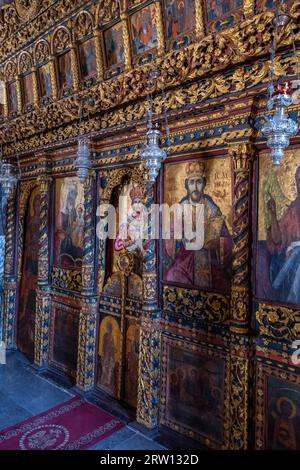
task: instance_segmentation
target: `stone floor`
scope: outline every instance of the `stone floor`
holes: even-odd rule
[[[46,411],[50,408],[60,404],[68,400],[76,394],[72,390],[57,385],[53,382],[37,374],[27,359],[20,352],[14,352],[7,355],[7,365],[0,365],[0,430],[16,424],[30,417]],[[162,450],[166,448],[143,435],[138,431],[129,425],[93,447],[93,450]]]

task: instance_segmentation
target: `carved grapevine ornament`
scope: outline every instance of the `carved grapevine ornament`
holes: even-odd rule
[[[47,60],[50,54],[50,49],[49,44],[45,41],[43,40],[38,43],[35,50],[35,59],[36,63],[39,63]]]
[[[88,12],[81,12],[76,18],[74,27],[76,36],[78,40],[79,39],[89,35],[92,31],[93,26],[93,22],[92,18]]]
[[[69,32],[64,28],[59,28],[56,32],[54,36],[53,43],[53,47],[55,52],[58,53],[63,51],[69,47],[71,43],[71,40]]]
[[[100,24],[106,23],[110,21],[119,17],[120,15],[120,8],[119,1],[117,0],[111,2],[111,0],[100,0],[98,8],[98,20]]]
[[[21,54],[20,59],[19,65],[19,69],[20,73],[25,73],[29,71],[32,67],[32,60],[29,54],[25,52],[26,53]]]
[[[25,21],[31,18],[37,14],[40,6],[40,0],[15,0],[16,9],[18,14],[21,19]]]

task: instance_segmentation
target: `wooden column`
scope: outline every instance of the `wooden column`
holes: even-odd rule
[[[231,307],[230,330],[231,334],[230,353],[230,371],[231,377],[230,384],[231,388],[230,399],[230,437],[229,448],[235,450],[247,449],[249,438],[249,387],[252,374],[252,363],[251,359],[252,347],[249,333],[251,313],[250,304],[250,247],[251,225],[251,190],[252,162],[254,154],[254,149],[252,143],[235,143],[229,146],[229,155],[231,156],[234,179],[233,224],[233,237],[234,241],[233,254],[233,271],[231,295]]]
[[[47,364],[48,360],[49,346],[50,318],[50,292],[49,269],[50,262],[49,243],[49,192],[52,182],[52,178],[48,176],[43,176],[39,178],[40,206],[39,251],[38,258],[38,284],[36,304],[35,339],[35,354],[34,361],[37,366],[42,367]]]
[[[56,60],[55,56],[51,56],[50,59],[50,71],[51,75],[52,93],[53,98],[55,101],[58,97],[58,83],[56,69]]]
[[[163,56],[165,52],[165,39],[164,32],[163,19],[162,6],[160,0],[156,0],[155,6],[156,22],[157,34],[158,44],[157,48],[158,54],[159,56]]]
[[[160,321],[161,313],[158,304],[158,289],[156,245],[155,240],[151,240],[146,253],[143,264],[143,314],[141,322],[139,362],[139,377],[138,396],[137,421],[150,429],[158,426],[159,395],[160,383],[160,366],[161,340]],[[152,186],[147,192],[146,205],[148,209],[154,201],[154,191]]]
[[[16,347],[15,326],[17,294],[17,277],[16,268],[15,251],[16,229],[16,198],[17,192],[15,189],[8,201],[6,212],[6,229],[5,252],[4,283],[3,321],[3,338],[8,349],[12,349]]]
[[[95,270],[94,262],[95,258],[95,228],[94,224],[96,179],[95,172],[92,171],[87,179],[84,183],[84,253],[82,265],[82,293],[80,303],[81,308],[80,312],[77,369],[76,386],[82,390],[87,391],[94,386],[95,360],[96,356],[96,333],[98,302],[98,296],[96,295],[95,276],[94,274]]]
[[[77,54],[77,49],[75,45],[72,45],[71,48],[71,64],[73,79],[73,87],[74,91],[78,91],[79,87],[79,70]]]
[[[9,115],[9,111],[8,96],[8,85],[5,81],[4,86],[4,116],[6,119]]]
[[[128,25],[128,17],[127,13],[123,12],[121,15],[122,24],[123,30],[124,52],[125,60],[125,69],[127,70],[131,69],[132,65],[131,61],[132,59],[129,30]]]
[[[18,108],[18,113],[21,114],[23,110],[22,107],[22,94],[21,81],[21,77],[19,76],[17,76],[16,79],[17,94]]]
[[[94,32],[94,39],[95,43],[96,59],[97,68],[98,80],[102,82],[104,75],[104,70],[103,55],[101,37],[101,33],[99,29],[95,27]]]
[[[204,17],[203,4],[202,0],[195,0],[195,16],[196,14],[195,23],[195,27],[196,35],[197,39],[202,39],[205,35],[205,24]]]
[[[32,75],[33,91],[33,95],[35,109],[39,107],[39,95],[38,84],[37,71],[36,67],[33,67],[32,70]]]

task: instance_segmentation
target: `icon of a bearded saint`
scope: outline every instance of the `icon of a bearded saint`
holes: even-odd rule
[[[205,166],[203,162],[189,162],[186,167],[186,173],[185,186],[187,193],[185,197],[180,201],[179,205],[190,204],[195,207],[199,204],[204,205],[204,247],[198,251],[186,249],[188,240],[183,239],[181,240],[170,239],[165,241],[165,247],[166,281],[201,288],[216,288],[222,290],[226,290],[230,288],[231,284],[231,262],[233,241],[226,224],[225,219],[220,209],[210,196],[205,193],[206,181],[205,170]]]

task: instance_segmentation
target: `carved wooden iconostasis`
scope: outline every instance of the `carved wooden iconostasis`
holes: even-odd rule
[[[65,376],[81,390],[120,401],[146,428],[165,427],[216,449],[299,449],[300,389],[299,366],[292,363],[292,343],[299,338],[300,303],[298,266],[300,165],[299,135],[292,140],[281,167],[274,172],[265,144],[257,130],[265,111],[269,53],[273,32],[274,1],[238,0],[219,2],[196,0],[164,0],[24,1],[16,0],[0,9],[0,77],[4,84],[4,100],[0,118],[0,138],[5,158],[20,162],[21,180],[8,204],[5,267],[4,332],[8,348],[18,348],[32,358],[38,368]],[[152,203],[177,204],[182,208],[189,201],[204,203],[205,240],[202,250],[189,250],[185,240],[138,240],[133,236],[140,223],[142,203],[149,208]],[[153,94],[154,119],[162,123],[162,145],[168,153],[155,186],[148,186],[144,167],[140,165],[139,152],[145,141],[148,108],[147,95]],[[295,58],[290,54],[292,37],[290,25],[280,34],[276,73],[295,79]],[[93,165],[84,184],[76,175],[77,135],[89,135]],[[105,203],[114,205],[120,227],[111,239],[105,239],[106,221]],[[295,37],[299,41],[300,2],[285,2],[296,20]],[[149,86],[149,71],[160,71],[154,90]],[[127,203],[128,213],[123,217],[118,197]],[[166,137],[165,113],[169,119],[170,139]],[[296,118],[300,110],[297,103],[290,110]]]

